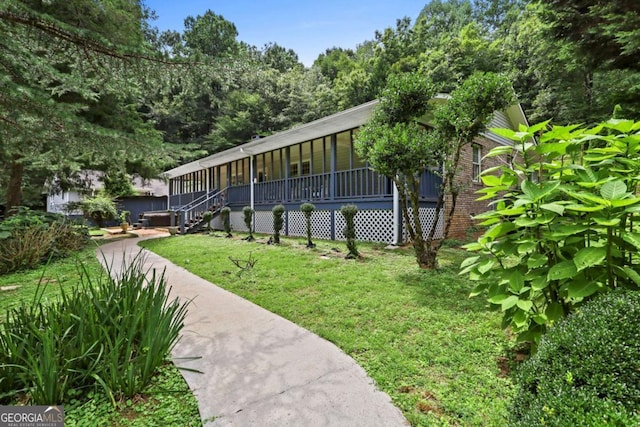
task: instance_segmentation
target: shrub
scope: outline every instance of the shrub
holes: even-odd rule
[[[205,226],[205,231],[209,231],[210,229],[210,223],[213,217],[213,212],[212,212],[208,210],[203,213],[202,220]]]
[[[640,425],[640,312],[640,293],[636,291],[614,291],[599,296],[586,304],[554,327],[542,338],[537,353],[519,367],[516,373],[517,392],[510,417],[513,426],[545,425],[550,426],[621,426]]]
[[[346,225],[343,231],[346,241],[347,248],[349,252],[346,258],[356,258],[360,256],[360,255],[357,249],[355,223],[354,218],[358,211],[356,205],[346,205],[342,206],[340,211],[345,219]]]
[[[488,156],[512,154],[513,163],[486,171],[481,177],[485,187],[478,192],[484,195],[479,200],[493,199],[494,208],[478,216],[486,230],[476,243],[468,244],[465,248],[481,253],[464,261],[461,274],[469,273],[471,279],[480,282],[471,295],[485,294],[489,302],[503,312],[503,324],[518,333],[518,339],[536,344],[549,325],[567,315],[596,294],[620,287],[638,288],[640,281],[640,198],[640,123],[627,120],[611,120],[592,128],[583,128],[576,126],[556,126],[550,129],[543,123],[516,132],[505,129],[494,129],[498,133],[515,141],[513,146],[504,146],[493,149]]]
[[[250,241],[254,240],[252,233],[252,224],[254,211],[250,206],[246,206],[244,207],[243,208],[243,217],[245,225],[248,229],[249,235],[246,240]]]
[[[223,228],[227,235],[226,237],[232,237],[231,230],[230,216],[231,210],[229,207],[223,207],[220,212],[223,224]]]
[[[284,225],[284,221],[283,216],[285,211],[285,207],[280,204],[272,207],[273,219],[273,229],[274,227],[273,241],[276,245],[280,243],[280,232]]]
[[[115,279],[109,270],[96,278],[90,277],[87,271],[79,271],[82,283],[67,293],[63,290],[60,298],[50,305],[41,301],[42,291],[38,291],[33,301],[9,310],[0,328],[0,401],[10,403],[17,393],[24,393],[30,404],[43,405],[60,404],[72,394],[102,386],[111,397],[129,397],[142,391],[162,363],[177,340],[186,314],[186,305],[169,299],[164,274],[156,275],[155,271],[147,277],[143,258],[139,255],[129,264],[124,266]]]
[[[312,248],[316,246],[312,241],[311,220],[312,214],[315,210],[315,206],[310,203],[303,203],[300,207],[300,209],[303,213],[305,217],[306,221],[307,248]]]
[[[22,209],[17,214],[0,223],[0,274],[27,269],[35,268],[43,262],[50,258],[59,258],[64,257],[85,246],[89,239],[88,230],[84,227],[78,227],[67,221],[62,216]]]
[[[85,199],[79,204],[85,217],[92,220],[98,227],[104,227],[104,222],[117,218],[117,212],[115,202],[109,197],[103,195],[99,195],[92,198]]]

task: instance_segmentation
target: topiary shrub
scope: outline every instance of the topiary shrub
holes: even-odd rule
[[[303,203],[300,207],[300,209],[303,213],[305,215],[306,223],[307,247],[308,248],[312,248],[316,246],[311,239],[312,235],[311,230],[311,218],[312,214],[315,210],[315,205],[308,203]]]
[[[220,212],[222,220],[223,226],[224,231],[227,233],[226,238],[232,238],[231,229],[230,216],[231,210],[229,207],[223,207]]]
[[[347,248],[349,252],[346,258],[350,259],[354,259],[359,257],[360,255],[357,249],[356,240],[356,236],[355,223],[354,218],[358,211],[357,206],[353,205],[346,205],[342,206],[340,211],[345,219],[346,225],[343,231],[346,241]]]
[[[640,292],[617,290],[598,296],[552,328],[541,340],[537,353],[519,367],[515,375],[517,390],[510,416],[511,426],[621,426],[640,425],[640,312]]]
[[[243,213],[245,226],[247,227],[249,234],[249,235],[245,240],[249,241],[253,241],[254,239],[252,232],[252,223],[254,211],[250,206],[246,206],[244,207],[243,208]]]
[[[285,211],[285,207],[280,204],[272,207],[273,221],[273,229],[274,227],[273,242],[275,244],[280,244],[280,232],[284,226],[284,222],[283,215]]]
[[[202,220],[205,227],[205,231],[207,231],[207,233],[210,229],[210,223],[213,217],[213,212],[209,211],[206,211],[203,213]]]

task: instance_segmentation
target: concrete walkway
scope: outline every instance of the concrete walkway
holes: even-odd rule
[[[181,371],[198,402],[201,417],[205,426],[313,427],[317,426],[372,427],[408,426],[407,422],[400,411],[392,405],[388,395],[378,390],[362,368],[333,344],[302,328],[252,303],[222,289],[196,276],[149,251],[144,251],[147,267],[160,271],[165,268],[172,295],[184,301],[191,301],[181,338],[172,353],[174,363],[178,366],[197,370],[203,373]],[[141,249],[136,245],[141,239],[165,236],[169,234],[147,232],[145,236],[108,243],[99,248],[98,257],[107,261],[117,272],[124,258],[136,255]],[[185,358],[200,357],[194,361]]]

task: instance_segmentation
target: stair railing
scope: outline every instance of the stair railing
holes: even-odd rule
[[[186,205],[182,206],[177,210],[180,232],[182,234],[184,234],[188,224],[193,224],[202,220],[202,214],[208,210],[215,211],[221,209],[225,204],[227,188],[220,190],[213,190]]]

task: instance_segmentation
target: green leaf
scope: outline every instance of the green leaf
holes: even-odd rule
[[[501,222],[491,228],[485,232],[484,237],[495,239],[515,229],[515,225],[510,222]]]
[[[575,255],[573,261],[576,267],[578,272],[583,270],[586,268],[597,266],[602,264],[607,254],[606,248],[602,247],[589,247],[579,250]]]
[[[460,268],[463,269],[476,263],[480,258],[480,256],[472,256],[474,257],[469,257],[462,261]]]
[[[583,298],[592,295],[600,290],[604,286],[598,282],[593,282],[585,283],[582,281],[574,281],[567,286],[567,292],[569,298]]]
[[[640,198],[636,197],[630,197],[623,199],[619,199],[613,200],[610,202],[612,207],[624,207],[629,206],[640,203]]]
[[[545,311],[545,313],[548,319],[552,321],[557,321],[564,317],[564,311],[562,307],[559,303],[555,302],[548,305]]]
[[[511,129],[505,128],[490,128],[489,130],[493,133],[499,136],[501,136],[514,141],[518,141],[521,139],[520,138],[516,136],[516,132]]]
[[[525,312],[523,311],[518,311],[514,314],[513,318],[513,322],[518,329],[522,329],[524,327],[528,324],[528,318]]]
[[[519,300],[518,296],[512,295],[504,299],[501,303],[501,307],[502,311],[505,311],[515,306]]]
[[[517,251],[520,254],[524,254],[532,252],[536,250],[538,244],[536,242],[532,241],[529,241],[518,244]]]
[[[640,286],[640,274],[635,270],[628,266],[623,266],[625,267],[622,267],[627,277],[633,281],[636,285]]]
[[[518,227],[535,227],[539,225],[536,221],[530,218],[524,216],[515,219],[514,224]]]
[[[521,189],[524,194],[531,200],[534,201],[538,192],[538,189],[536,184],[528,180],[524,180],[521,184]]]
[[[529,312],[533,306],[533,302],[529,300],[525,300],[519,299],[517,302],[517,307],[526,312]]]
[[[504,146],[498,146],[490,150],[490,151],[487,155],[487,157],[494,157],[498,156],[511,155],[515,152],[513,146],[507,145]],[[506,129],[512,132],[514,132],[509,129]]]
[[[567,260],[554,265],[549,270],[547,274],[547,279],[550,281],[560,280],[569,278],[573,278],[577,273],[577,268],[573,261]]]
[[[529,269],[533,269],[541,267],[546,265],[548,261],[547,257],[541,254],[533,254],[528,258],[527,262],[527,266]]]
[[[477,285],[470,294],[469,297],[474,297],[479,295],[485,291],[488,287],[488,283],[481,283]]]
[[[541,314],[536,314],[532,316],[533,321],[539,325],[544,325],[548,320],[547,316],[543,313],[539,313]]]
[[[539,208],[547,210],[558,214],[559,215],[563,215],[565,208],[564,206],[557,203],[549,203],[545,204],[541,204]]]
[[[544,289],[549,286],[550,283],[548,279],[547,281],[547,276],[543,275],[541,275],[535,278],[530,281],[533,290],[535,291],[539,291]]]
[[[567,204],[569,205],[565,205],[565,209],[568,210],[576,211],[581,212],[595,212],[600,211],[605,209],[606,207],[605,205],[593,206],[588,206],[580,204]]]
[[[593,217],[594,221],[599,225],[607,227],[611,227],[616,226],[620,223],[620,218],[615,218],[609,219],[597,217]]]
[[[492,269],[496,263],[497,262],[493,259],[489,259],[480,263],[477,268],[480,273],[484,274]]]
[[[635,248],[640,250],[640,233],[632,232],[622,232],[622,237],[625,242],[629,243],[635,247]]]
[[[493,187],[498,186],[502,184],[500,177],[493,175],[482,175],[481,179],[484,185],[491,187]]]
[[[492,296],[489,298],[488,299],[489,302],[495,304],[500,304],[509,296],[505,294],[498,294],[493,296]]]
[[[600,190],[600,194],[604,199],[609,200],[613,200],[620,199],[627,195],[627,187],[625,183],[621,180],[614,180],[606,183],[602,186]]]
[[[519,270],[514,270],[509,276],[509,288],[512,292],[516,293],[520,293],[520,291],[524,286],[524,277]]]

